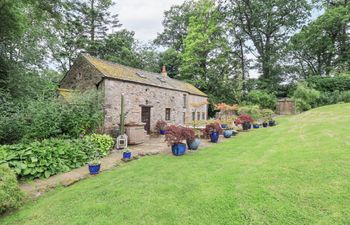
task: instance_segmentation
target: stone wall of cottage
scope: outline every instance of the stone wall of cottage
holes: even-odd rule
[[[102,74],[92,65],[83,57],[79,57],[74,63],[73,65],[61,82],[60,87],[62,88],[69,89],[73,89],[83,91],[87,90],[96,89],[97,88],[96,84],[98,84],[102,79]]]
[[[170,121],[166,121],[169,123],[178,124],[184,124],[183,118],[187,124],[192,118],[192,113],[195,109],[190,104],[194,102],[202,102],[207,100],[206,97],[191,95],[184,92],[160,88],[156,87],[110,79],[105,79],[104,82],[105,100],[104,104],[105,112],[105,131],[112,134],[118,127],[119,122],[121,94],[124,93],[125,111],[127,112],[126,123],[134,122],[139,123],[141,122],[141,106],[151,106],[151,130],[154,130],[157,120],[165,120],[166,108],[171,108]],[[202,119],[202,113],[207,119],[207,105],[204,105],[197,109],[197,113],[199,111]],[[184,95],[186,95],[186,105],[184,99]]]

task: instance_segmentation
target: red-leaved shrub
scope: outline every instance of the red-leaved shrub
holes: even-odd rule
[[[209,136],[211,132],[218,132],[220,135],[223,131],[219,123],[210,123],[209,125],[208,123],[203,131],[204,135],[207,137]]]
[[[167,127],[167,131],[165,135],[165,140],[168,144],[170,146],[181,143],[186,139],[184,135],[183,129],[184,128],[176,125],[171,125]]]
[[[161,130],[165,130],[165,129],[167,126],[167,122],[166,122],[162,120],[158,120],[156,124],[155,129],[159,132]]]
[[[183,127],[182,130],[185,140],[190,143],[194,141],[196,137],[195,134],[194,129],[192,128],[187,127]]]
[[[250,115],[246,114],[244,114],[240,115],[240,116],[236,118],[235,123],[236,125],[241,124],[243,124],[245,122],[253,123],[254,121],[254,120]]]

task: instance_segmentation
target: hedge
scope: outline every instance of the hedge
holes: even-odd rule
[[[332,77],[330,76],[328,77],[314,76],[307,79],[307,83],[313,88],[319,91],[324,92],[345,91],[350,91],[350,74],[340,74]]]

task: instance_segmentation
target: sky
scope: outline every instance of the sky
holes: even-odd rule
[[[164,15],[164,11],[169,10],[172,5],[182,4],[185,0],[113,0],[116,4],[111,11],[114,13],[118,13],[120,22],[122,24],[122,28],[126,28],[127,30],[131,30],[135,32],[135,36],[138,40],[145,41],[150,41],[156,38],[157,34],[163,31],[162,23]]]

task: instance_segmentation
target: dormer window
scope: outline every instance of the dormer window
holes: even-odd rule
[[[142,72],[138,71],[137,73],[136,71],[136,75],[137,75],[142,78],[146,78],[145,74]]]

